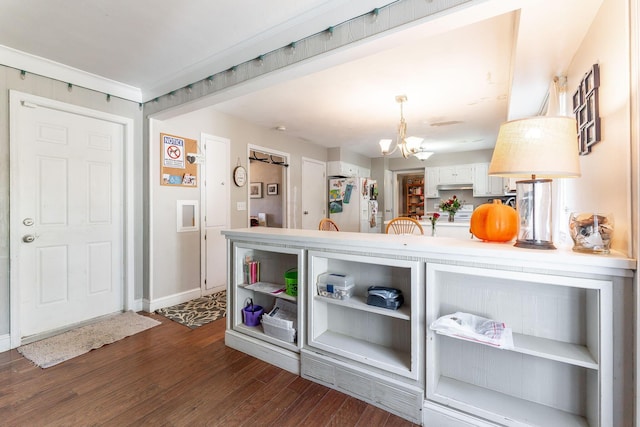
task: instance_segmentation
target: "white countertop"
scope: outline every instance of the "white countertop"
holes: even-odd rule
[[[514,247],[512,242],[505,243],[485,242],[475,239],[464,239],[449,237],[434,237],[427,235],[395,235],[379,233],[336,232],[312,230],[269,228],[253,228],[222,230],[222,234],[229,238],[251,242],[278,242],[284,245],[304,248],[312,243],[314,247],[323,247],[329,250],[338,248],[343,251],[354,250],[365,250],[373,254],[415,257],[444,262],[479,262],[506,267],[515,266],[550,270],[631,276],[636,268],[636,260],[614,251],[607,255],[575,253],[569,248],[560,248],[556,250],[528,249]]]

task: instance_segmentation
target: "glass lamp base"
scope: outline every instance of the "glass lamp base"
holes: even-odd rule
[[[517,240],[514,246],[520,248],[539,249],[554,250],[556,248],[552,242],[546,241],[519,240]]]
[[[531,179],[531,180],[516,181],[516,201],[519,218],[519,227],[518,234],[515,246],[520,248],[539,249],[556,249],[552,242],[552,226],[551,221],[552,213],[551,209],[552,193],[552,181],[549,179]]]

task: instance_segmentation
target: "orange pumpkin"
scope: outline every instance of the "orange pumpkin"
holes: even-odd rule
[[[481,240],[495,242],[506,242],[511,240],[516,236],[518,229],[518,216],[516,210],[509,206],[503,205],[500,200],[494,199],[492,204],[482,204],[475,209],[472,215],[470,223],[470,230],[472,234]]]

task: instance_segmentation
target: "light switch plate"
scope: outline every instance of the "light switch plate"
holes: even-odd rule
[[[237,210],[240,211],[246,211],[246,202],[237,202]]]

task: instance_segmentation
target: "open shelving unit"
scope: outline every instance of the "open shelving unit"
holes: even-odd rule
[[[288,230],[283,233],[239,229],[226,231],[228,250],[228,310],[225,342],[228,346],[427,427],[480,426],[484,427],[567,426],[591,427],[622,426],[633,416],[633,397],[628,388],[628,377],[633,374],[634,281],[636,261],[614,254],[596,257],[568,252],[543,252],[512,249],[509,245],[457,242],[447,238],[437,245],[413,243],[411,237],[393,236],[375,240],[364,234],[355,239],[351,233],[323,233],[312,230]],[[503,322],[513,331],[513,347],[506,349],[436,333],[428,327],[439,317],[460,311]],[[248,297],[268,311],[275,303],[297,305],[297,339],[290,343],[264,333],[261,326],[250,327],[243,324],[241,312]],[[318,292],[318,278],[325,273],[351,274],[355,293],[345,300],[335,299]],[[401,289],[405,302],[399,310],[389,310],[366,304],[366,288],[375,285]],[[242,264],[246,256],[261,262],[258,283],[245,283]],[[284,273],[294,267],[298,267],[298,296],[286,295]],[[322,276],[322,291],[326,291],[327,279]]]
[[[433,362],[427,372],[426,397],[429,401],[505,425],[607,426],[613,423],[612,404],[613,395],[612,374],[612,281],[471,267],[427,263],[427,358]],[[502,349],[438,334],[428,328],[438,317],[460,311],[504,322],[513,331],[514,349]]]
[[[336,356],[350,360],[417,381],[419,370],[417,353],[420,345],[419,318],[422,311],[418,304],[421,295],[419,283],[424,283],[424,264],[417,261],[373,258],[368,256],[353,254],[308,251],[309,268],[308,291],[313,297],[309,299],[309,313],[308,336],[309,346]],[[318,295],[316,285],[318,276],[325,272],[349,274],[354,276],[355,288],[353,296],[344,300],[335,299]],[[366,292],[368,287],[373,285],[393,287],[402,290],[405,304],[397,310],[384,309],[366,304]]]
[[[406,187],[406,200],[405,211],[407,215],[413,217],[425,215],[425,206],[424,178],[412,177],[411,183],[407,182]]]
[[[299,372],[299,354],[304,335],[304,320],[305,306],[299,302],[304,300],[305,266],[303,249],[282,247],[241,242],[233,242],[233,252],[231,274],[231,283],[228,304],[228,317],[231,331],[227,331],[226,341],[228,345],[259,357],[293,372]],[[242,310],[251,299],[255,305],[263,306],[265,314],[273,308],[279,298],[297,304],[296,337],[295,342],[288,342],[265,333],[261,324],[257,326],[248,326],[243,321]],[[298,268],[298,293],[295,297],[285,293],[284,273],[293,268]],[[244,269],[244,261],[249,258],[260,263],[259,281],[247,284]]]
[[[424,296],[424,262],[373,255],[369,253],[345,253],[326,251],[309,250],[307,254],[308,270],[307,293],[308,297],[307,322],[307,345],[301,350],[301,370],[304,377],[323,384],[368,402],[416,423],[420,423],[424,396],[424,361],[418,356],[424,352],[424,308],[422,303]],[[353,275],[355,284],[353,296],[343,300],[336,299],[318,294],[317,284],[318,276],[327,272]],[[402,290],[404,304],[396,311],[366,304],[366,294],[369,286],[385,286]]]

